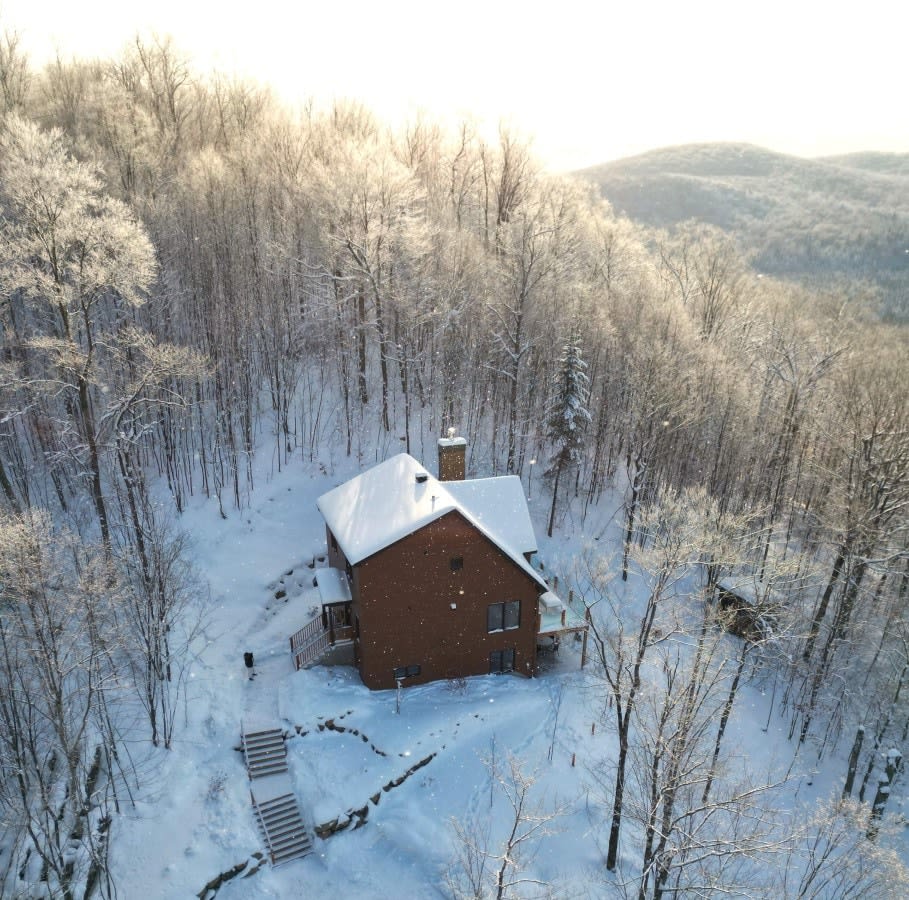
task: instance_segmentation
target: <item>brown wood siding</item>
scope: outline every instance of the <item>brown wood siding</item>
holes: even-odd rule
[[[516,673],[532,675],[535,667],[538,586],[535,581],[458,513],[451,512],[354,567],[354,613],[360,620],[358,656],[362,681],[371,689],[394,688],[393,670],[398,666],[420,665],[421,674],[404,682],[409,685],[440,679],[489,673],[490,651],[514,648]],[[487,634],[488,605],[511,600],[521,601],[520,627]],[[463,568],[451,572],[451,558],[463,557]]]

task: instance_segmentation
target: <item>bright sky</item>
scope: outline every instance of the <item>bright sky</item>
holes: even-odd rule
[[[562,0],[542,6],[523,0],[461,0],[446,4],[412,0],[295,0],[259,0],[242,6],[208,0],[153,0],[137,6],[123,0],[0,0],[0,28],[18,30],[34,62],[46,60],[58,47],[64,55],[115,56],[135,32],[170,34],[200,69],[234,70],[272,84],[286,99],[347,97],[359,99],[393,125],[423,110],[447,123],[467,116],[491,131],[501,119],[532,141],[537,157],[554,169],[569,170],[667,145],[704,141],[744,141],[805,156],[867,149],[909,152],[909,118],[905,114],[905,37],[909,14],[897,0],[866,0],[862,4],[812,0],[686,0],[640,0],[619,5],[598,0]]]

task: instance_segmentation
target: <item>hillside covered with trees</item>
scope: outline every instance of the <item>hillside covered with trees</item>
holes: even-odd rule
[[[678,860],[698,855],[688,829],[710,828],[702,800],[727,795],[717,762],[739,678],[771,673],[790,740],[821,760],[865,727],[853,796],[872,801],[884,748],[904,747],[909,729],[909,424],[906,328],[881,319],[843,274],[875,284],[891,316],[904,315],[909,184],[899,160],[875,158],[803,163],[751,148],[680,149],[610,166],[595,175],[609,204],[586,181],[549,176],[506,129],[490,144],[466,126],[451,134],[424,120],[393,134],[355,103],[288,111],[261,86],[198,72],[168,40],[139,39],[116,60],[59,60],[37,72],[7,34],[0,42],[0,753],[0,894],[40,881],[47,896],[115,895],[104,860],[135,779],[130,748],[140,739],[171,753],[201,587],[178,524],[189,497],[214,497],[225,519],[250,507],[256,455],[269,454],[276,470],[340,453],[365,465],[404,449],[427,458],[423,438],[456,426],[470,444],[473,474],[547,472],[552,532],[570,511],[580,521],[608,489],[622,492],[622,548],[613,573],[618,581],[647,574],[652,589],[640,617],[624,621],[604,573],[594,564],[577,588],[613,614],[595,622],[602,695],[651,803],[642,816],[641,897],[708,889]],[[731,576],[751,578],[758,627],[731,661],[710,642],[723,616],[713,588]],[[607,780],[616,833],[604,837],[604,868],[613,869],[625,776],[612,770]],[[851,874],[842,886],[808,880],[799,896],[852,896]],[[863,838],[850,852],[878,874],[878,845]],[[896,863],[863,896],[888,896]],[[641,667],[664,679],[649,694]],[[655,237],[637,222],[674,228]],[[819,275],[814,287],[796,283],[807,272]]]
[[[905,322],[909,316],[909,245],[909,155],[869,153],[806,160],[744,144],[699,144],[658,150],[584,170],[580,175],[594,183],[617,211],[650,228],[672,230],[691,219],[712,225],[733,237],[756,271],[809,286],[838,291],[868,303],[869,308],[886,318]]]

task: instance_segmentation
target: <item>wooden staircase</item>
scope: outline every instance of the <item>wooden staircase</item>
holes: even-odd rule
[[[284,741],[284,735],[281,729],[277,728],[246,733],[242,733],[242,745],[247,768],[250,779],[287,772],[286,751]]]
[[[311,839],[303,822],[295,796],[290,791],[284,734],[280,727],[247,732],[241,728],[242,747],[251,784],[251,799],[257,823],[264,838],[271,863],[276,866],[308,855],[312,850]]]
[[[255,796],[251,797],[258,824],[265,840],[267,848],[273,867],[308,855],[312,850],[312,843],[301,817],[295,796],[289,793],[265,801],[257,802]]]

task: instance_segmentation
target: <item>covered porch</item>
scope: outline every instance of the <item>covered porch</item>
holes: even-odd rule
[[[330,567],[319,570],[316,579],[320,597],[322,610],[321,616],[323,628],[329,635],[329,643],[333,645],[341,641],[352,640],[354,635],[354,624],[351,611],[352,599],[349,580],[345,572],[335,568]]]
[[[290,648],[294,666],[298,670],[319,660],[327,653],[340,645],[352,645],[355,634],[355,624],[353,620],[350,586],[346,573],[336,568],[328,567],[319,569],[315,580],[319,593],[321,612],[290,637]]]
[[[589,625],[589,611],[575,608],[572,592],[569,592],[568,602],[564,602],[550,589],[538,597],[538,621],[536,647],[538,656],[548,654],[557,655],[563,641],[572,636],[581,641],[581,668],[586,662]]]

